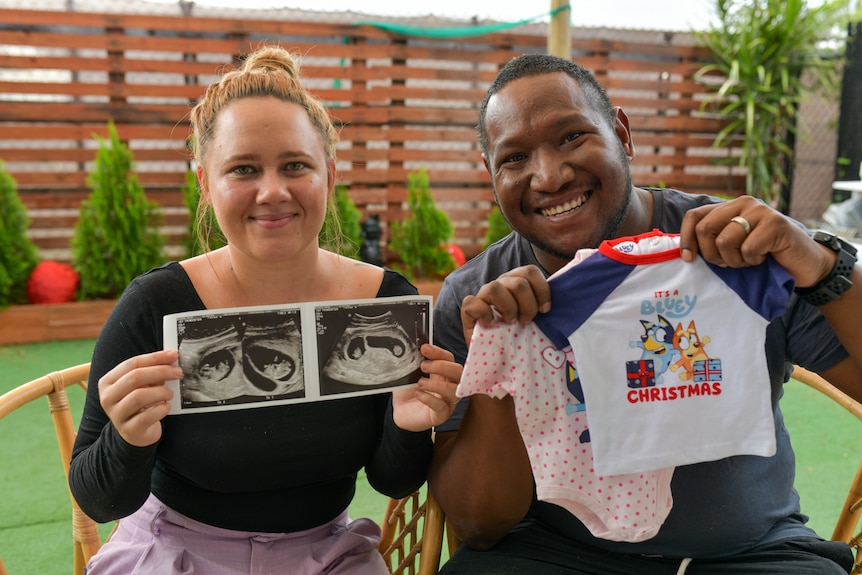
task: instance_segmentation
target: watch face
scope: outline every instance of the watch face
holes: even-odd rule
[[[842,245],[838,237],[831,233],[820,230],[816,230],[811,233],[811,238],[818,243],[828,247],[834,251],[838,251],[841,249]]]
[[[815,230],[810,233],[810,237],[815,241],[831,249],[836,252],[843,250],[854,256],[856,255],[857,251],[856,247],[851,243],[836,235],[822,230]]]

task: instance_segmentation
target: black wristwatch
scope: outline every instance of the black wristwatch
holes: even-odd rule
[[[818,243],[827,247],[837,253],[836,263],[829,275],[813,287],[807,288],[798,288],[794,291],[812,305],[820,306],[839,299],[843,293],[853,286],[850,278],[857,260],[857,250],[852,244],[833,234],[818,230],[810,233],[812,239]]]

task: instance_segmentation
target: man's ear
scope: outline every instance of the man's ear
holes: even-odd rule
[[[630,126],[628,116],[621,107],[614,107],[614,129],[624,148],[626,155],[630,161],[634,159],[635,153]]]

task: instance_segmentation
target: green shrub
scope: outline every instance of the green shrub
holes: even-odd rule
[[[30,220],[26,209],[17,193],[17,182],[7,171],[4,163],[0,159],[0,243],[3,247],[0,251],[0,309],[16,304],[27,303],[26,284],[33,269],[39,261],[38,249],[27,235]]]
[[[362,241],[361,221],[362,214],[350,197],[346,186],[339,185],[334,188],[333,196],[328,204],[324,224],[319,235],[319,239],[321,247],[354,259],[359,259],[359,252]]]
[[[157,226],[161,223],[161,212],[157,204],[148,200],[133,170],[133,155],[119,139],[114,123],[109,122],[109,139],[99,139],[99,149],[96,156],[94,169],[88,176],[87,182],[92,192],[81,204],[80,217],[74,228],[72,240],[72,265],[80,275],[79,300],[116,298],[134,277],[162,263],[164,239],[160,234]]]
[[[455,263],[447,248],[453,234],[453,227],[446,213],[437,208],[431,192],[427,172],[423,169],[408,174],[408,206],[409,214],[403,222],[392,222],[389,248],[401,257],[401,265],[394,266],[411,280],[424,279],[441,279],[455,268]]]
[[[212,209],[204,206],[199,206],[200,200],[200,190],[198,186],[197,178],[194,170],[188,170],[186,174],[185,183],[181,191],[185,205],[189,213],[189,229],[186,241],[187,256],[191,257],[223,247],[227,242],[220,229]]]
[[[487,215],[488,227],[484,240],[483,250],[495,242],[508,235],[512,230],[499,208],[499,206],[495,204]]]

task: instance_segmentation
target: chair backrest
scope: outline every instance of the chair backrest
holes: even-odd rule
[[[44,396],[48,398],[48,406],[52,416],[61,459],[65,475],[67,479],[76,432],[76,428],[73,422],[66,388],[73,385],[79,385],[86,391],[90,368],[89,362],[53,372],[19,386],[0,396],[0,419],[24,405]],[[69,492],[72,509],[72,536],[74,552],[73,563],[73,574],[82,575],[86,564],[101,546],[100,536],[96,522],[85,515]],[[0,560],[0,575],[6,572]]]
[[[402,499],[390,499],[386,511],[382,526],[382,536],[379,549],[390,572],[394,575],[435,575],[439,568],[442,551],[445,517],[439,505],[428,490],[421,489]]]
[[[832,540],[848,543],[854,551],[855,558],[854,565],[851,575],[857,575],[862,574],[862,532],[859,527],[860,518],[862,518],[862,464],[861,462],[841,510],[832,535]],[[843,392],[815,373],[795,365],[791,377],[819,391],[832,399],[862,421],[862,404]]]

